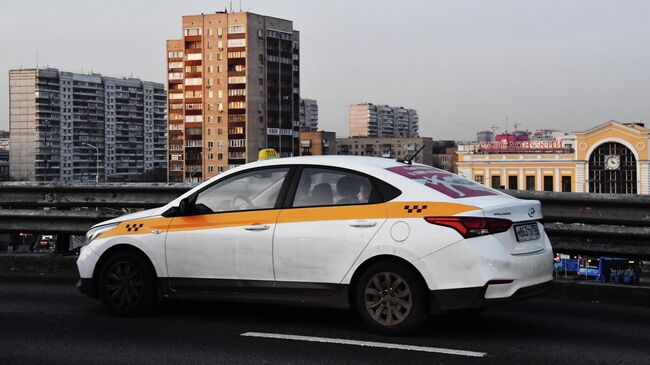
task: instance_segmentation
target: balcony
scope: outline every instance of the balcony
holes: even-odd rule
[[[189,148],[197,147],[201,148],[203,145],[203,141],[201,140],[186,140],[185,143],[185,147],[191,147]]]

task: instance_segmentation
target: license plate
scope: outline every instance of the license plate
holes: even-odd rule
[[[537,223],[532,223],[528,224],[518,225],[514,227],[517,241],[521,242],[535,240],[540,238],[540,234],[539,229]]]

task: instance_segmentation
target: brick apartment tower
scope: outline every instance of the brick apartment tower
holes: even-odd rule
[[[282,158],[299,154],[299,32],[295,31],[291,21],[245,12],[219,12],[182,17],[183,39],[167,41],[168,93],[169,182],[201,182],[230,168],[256,160],[260,149],[275,148]]]
[[[386,105],[376,105],[369,103],[350,105],[350,137],[372,137],[389,138],[393,137],[410,138],[414,138],[419,136],[419,119],[416,110],[402,107],[393,107]]]

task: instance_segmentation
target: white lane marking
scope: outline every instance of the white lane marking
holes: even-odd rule
[[[338,344],[382,348],[435,353],[473,357],[483,357],[488,353],[470,351],[431,347],[409,345],[368,341],[348,340],[344,339],[320,337],[281,334],[253,332],[241,333],[241,336],[248,337],[254,337],[302,341]]]

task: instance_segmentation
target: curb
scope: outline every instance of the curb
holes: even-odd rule
[[[597,283],[585,281],[578,281],[555,279],[552,290],[546,293],[544,297],[552,299],[563,300],[568,300],[580,302],[593,302],[609,304],[632,306],[650,308],[650,287],[642,286],[601,283]]]

